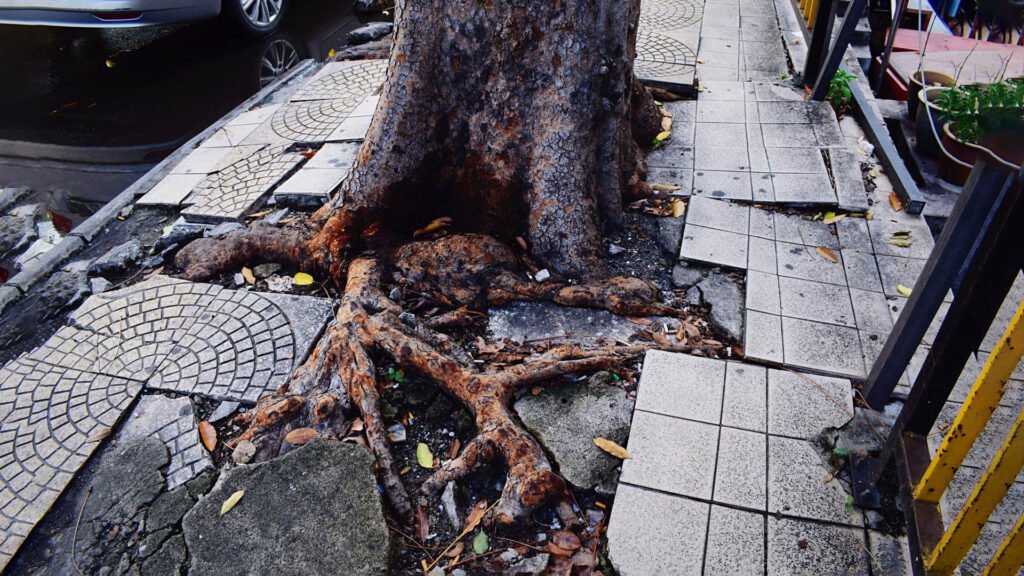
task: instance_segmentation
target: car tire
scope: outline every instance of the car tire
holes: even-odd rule
[[[253,37],[263,37],[271,34],[278,30],[287,13],[291,0],[222,0],[223,13],[239,31],[246,35]]]

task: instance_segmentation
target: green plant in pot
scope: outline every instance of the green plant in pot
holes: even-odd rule
[[[940,154],[939,140],[942,133],[942,126],[947,120],[945,111],[940,104],[942,94],[951,88],[939,87],[929,87],[918,92],[919,110],[914,123],[915,127],[916,147],[918,153],[928,157],[935,158]]]
[[[944,157],[939,161],[940,177],[955,184],[963,184],[979,154],[987,154],[1005,163],[1019,166],[1024,159],[1024,80],[1015,79],[982,85],[964,86],[948,90],[938,96],[936,104],[943,109],[947,122],[943,127],[942,144]]]

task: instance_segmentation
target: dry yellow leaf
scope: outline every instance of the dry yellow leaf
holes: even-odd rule
[[[217,432],[214,426],[209,422],[204,420],[199,423],[198,427],[202,443],[209,452],[213,452],[217,444]]]
[[[422,442],[417,445],[416,455],[418,464],[423,468],[430,469],[434,468],[434,458],[429,446]]]
[[[686,208],[686,204],[682,201],[677,198],[672,201],[671,205],[672,209],[672,216],[677,218],[682,217],[685,213]]]
[[[244,267],[241,269],[241,273],[246,283],[250,285],[254,284],[255,278],[253,271],[249,267]]]
[[[220,511],[220,515],[222,516],[232,509],[242,498],[246,492],[244,490],[240,490],[233,493],[222,505]]]
[[[838,263],[839,259],[837,255],[831,250],[823,246],[818,246],[817,251],[822,257],[828,260],[833,263]]]
[[[293,284],[297,286],[307,286],[313,284],[314,278],[310,274],[302,272],[294,274],[293,280]]]
[[[328,53],[328,57],[331,59],[333,59],[335,57],[336,53],[335,49],[333,48],[331,48]]]
[[[413,235],[415,237],[442,229],[450,225],[453,220],[449,217],[441,217],[433,220],[426,226],[415,231]]]
[[[911,296],[912,292],[912,289],[907,287],[903,285],[898,284],[896,287],[898,292],[904,296],[907,297]]]
[[[652,184],[651,187],[653,190],[658,191],[669,192],[679,190],[681,186],[669,184]]]
[[[840,214],[838,215],[834,215],[823,220],[823,223],[827,225],[833,224],[842,220],[848,216],[845,214]]]
[[[630,457],[626,449],[614,442],[604,438],[598,437],[593,439],[594,444],[607,453],[617,458],[626,459]]]
[[[89,436],[86,441],[90,443],[95,442],[99,442],[101,441],[110,435],[112,430],[108,427],[104,427],[95,433]]]
[[[903,210],[904,208],[902,201],[898,195],[895,191],[891,191],[889,195],[889,199],[893,209],[898,212]]]
[[[671,116],[663,116],[661,120],[661,126],[663,131],[670,131],[672,126],[673,121]]]
[[[664,141],[670,138],[671,136],[671,132],[669,131],[662,131],[656,136],[655,140],[659,142]]]

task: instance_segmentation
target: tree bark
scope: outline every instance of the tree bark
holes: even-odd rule
[[[189,279],[204,279],[248,263],[275,261],[333,277],[345,286],[337,316],[308,359],[279,391],[266,397],[238,421],[248,428],[234,443],[249,439],[258,445],[260,459],[277,455],[288,431],[308,426],[322,435],[341,437],[349,430],[345,411],[354,407],[362,416],[368,446],[376,456],[382,485],[399,519],[411,523],[415,505],[399,479],[385,433],[371,350],[430,378],[473,412],[479,434],[455,460],[444,464],[420,490],[420,501],[491,460],[502,458],[510,471],[495,520],[515,523],[564,488],[537,442],[521,427],[510,406],[517,389],[566,374],[611,368],[642,351],[643,346],[614,346],[587,350],[568,346],[495,370],[479,367],[444,328],[464,323],[490,306],[517,300],[544,300],[567,306],[601,308],[629,316],[680,316],[650,283],[634,278],[607,278],[601,234],[622,224],[624,202],[646,193],[643,153],[637,142],[650,143],[662,118],[648,92],[632,76],[640,0],[521,0],[514,2],[451,0],[408,0],[399,3],[388,69],[378,108],[353,168],[331,201],[307,221],[283,227],[255,226],[219,240],[201,239],[181,249],[175,261]],[[446,313],[409,323],[385,287],[396,277],[400,288],[434,295],[450,308]],[[416,229],[444,216],[457,233],[428,241],[407,242]],[[527,279],[523,269],[549,268],[555,275],[544,284]]]

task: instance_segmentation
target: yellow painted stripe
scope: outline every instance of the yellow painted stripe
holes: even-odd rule
[[[973,545],[992,512],[1005,496],[1020,471],[1024,466],[1024,410],[1022,410],[992,462],[957,515],[953,522],[940,541],[928,556],[925,565],[928,576],[944,576],[952,574]]]
[[[814,29],[815,22],[817,14],[817,10],[820,0],[810,0],[809,4],[810,4],[806,20],[808,24],[808,28]]]
[[[983,573],[982,576],[1014,576],[1024,564],[1024,514],[1023,512],[1011,532],[1002,543]]]
[[[937,503],[978,437],[984,429],[992,413],[1004,395],[1008,381],[1024,353],[1024,302],[1022,302],[1005,333],[989,357],[954,421],[948,430],[937,453],[915,488],[914,499],[927,502]]]

